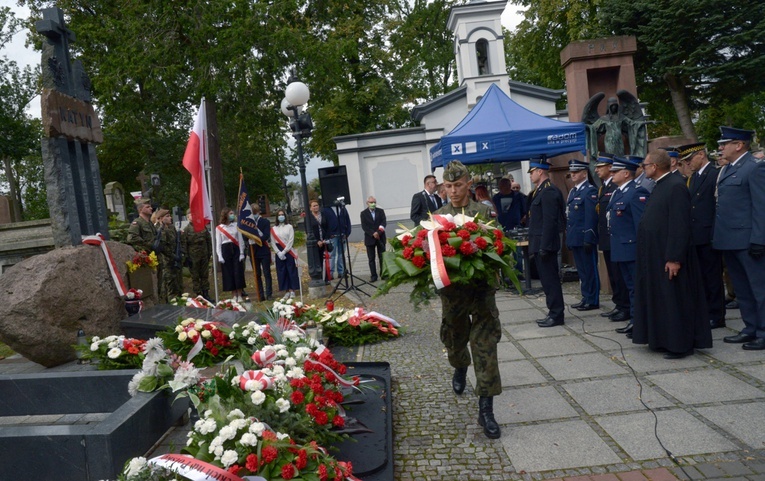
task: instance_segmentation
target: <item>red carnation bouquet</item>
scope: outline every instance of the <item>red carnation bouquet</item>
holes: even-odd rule
[[[393,251],[383,252],[383,275],[387,276],[386,282],[379,287],[376,295],[382,295],[399,285],[406,283],[415,284],[410,293],[410,300],[417,307],[435,295],[436,291],[446,286],[482,282],[495,286],[498,282],[500,273],[509,278],[520,292],[520,285],[514,265],[515,242],[504,235],[500,229],[493,225],[493,221],[485,222],[480,216],[472,217],[460,214],[454,216],[448,215],[433,215],[430,220],[422,222],[413,229],[398,229],[396,237],[390,240]]]

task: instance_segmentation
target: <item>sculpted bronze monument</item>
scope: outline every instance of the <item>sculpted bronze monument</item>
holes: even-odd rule
[[[645,157],[647,150],[646,120],[638,101],[632,94],[625,90],[618,90],[617,95],[618,99],[613,97],[608,99],[606,115],[598,116],[597,109],[605,94],[600,92],[591,97],[583,109],[582,121],[587,125],[587,146],[591,159],[595,159],[599,151],[603,151],[620,156],[628,154]],[[604,149],[599,148],[599,139],[603,135]],[[627,141],[629,151],[625,151],[625,137]]]

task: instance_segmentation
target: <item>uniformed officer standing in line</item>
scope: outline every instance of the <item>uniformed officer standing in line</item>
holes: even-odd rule
[[[684,181],[687,181],[687,176],[682,172],[680,155],[677,148],[673,147],[667,147],[662,150],[666,150],[670,158],[670,173],[674,175],[680,176]]]
[[[630,308],[629,293],[618,266],[611,259],[610,235],[608,226],[607,213],[609,202],[614,192],[618,187],[613,180],[613,174],[610,169],[613,163],[613,154],[601,152],[598,156],[595,170],[602,183],[598,195],[598,232],[599,248],[603,255],[608,274],[612,295],[612,301],[615,305],[614,310],[600,314],[614,322],[622,322],[630,319],[629,308]]]
[[[459,395],[465,390],[467,369],[471,362],[471,352],[476,378],[475,392],[479,397],[479,424],[488,438],[495,439],[500,437],[501,432],[493,413],[493,397],[501,394],[502,389],[497,356],[497,344],[501,337],[501,329],[495,297],[497,286],[482,282],[468,284],[451,285],[439,290],[443,315],[440,331],[440,339],[446,348],[449,362],[455,369],[452,381],[453,391]],[[450,202],[437,210],[436,214],[464,214],[472,217],[478,214],[486,221],[491,220],[491,207],[471,200],[469,188],[472,182],[467,169],[461,162],[454,160],[447,164],[443,175],[444,183]]]
[[[159,301],[166,303],[170,299],[181,296],[182,291],[182,287],[179,281],[179,273],[182,267],[181,262],[180,253],[176,253],[177,241],[177,235],[179,235],[174,226],[172,216],[168,209],[159,209],[157,216],[159,222],[160,242],[160,248],[158,254],[160,269]]]
[[[536,189],[530,194],[528,223],[529,227],[529,255],[534,257],[538,273],[546,299],[548,314],[545,318],[537,321],[538,326],[545,328],[564,324],[564,303],[557,256],[561,248],[560,234],[565,230],[565,205],[561,191],[550,181],[548,174],[550,164],[543,160],[530,162],[529,174],[531,182],[536,185]]]
[[[717,184],[717,206],[713,239],[713,247],[723,252],[725,263],[734,286],[741,314],[745,327],[736,335],[723,338],[725,343],[741,343],[744,350],[765,350],[765,163],[756,160],[749,151],[754,131],[720,126],[721,134],[722,156],[730,163],[721,170]]]
[[[184,228],[182,232],[182,249],[186,257],[190,262],[190,271],[193,289],[197,296],[202,295],[206,300],[211,300],[209,296],[209,272],[210,258],[212,253],[211,236],[209,231],[206,227],[201,231],[197,233],[194,229],[190,208],[187,212],[187,217],[188,223]]]
[[[155,227],[151,221],[152,212],[153,212],[149,199],[139,199],[135,201],[137,211],[139,216],[132,222],[128,230],[127,243],[139,252],[144,250],[147,254],[152,252],[157,232]]]
[[[567,204],[566,245],[572,252],[580,281],[581,301],[571,307],[581,311],[587,311],[599,308],[599,298],[600,284],[597,266],[597,251],[596,246],[598,242],[597,188],[588,182],[588,162],[572,159],[569,162],[570,177],[574,185],[568,195]]]
[[[695,248],[699,262],[708,309],[708,319],[712,329],[726,326],[725,319],[724,292],[722,274],[722,253],[712,247],[712,238],[715,218],[716,202],[715,194],[718,171],[709,161],[704,143],[699,142],[678,147],[681,162],[689,164],[692,173],[688,181],[688,186],[691,198],[691,229],[692,243]]]
[[[626,284],[629,295],[630,307],[629,316],[630,322],[626,327],[616,329],[616,332],[625,334],[631,338],[633,328],[631,320],[634,316],[634,293],[637,252],[637,229],[650,194],[644,187],[635,184],[635,173],[643,159],[635,156],[623,157],[615,156],[611,169],[614,173],[613,181],[618,187],[611,197],[607,211],[611,245],[611,259],[618,267]]]

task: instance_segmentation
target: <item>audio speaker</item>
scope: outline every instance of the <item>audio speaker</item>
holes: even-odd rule
[[[351,201],[346,170],[346,166],[338,166],[334,167],[321,168],[318,170],[322,199],[323,207],[332,207],[341,196],[345,205],[350,205]]]

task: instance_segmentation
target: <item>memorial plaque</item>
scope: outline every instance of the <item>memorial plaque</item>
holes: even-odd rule
[[[196,308],[183,306],[161,305],[157,305],[133,315],[121,321],[120,325],[126,336],[141,339],[147,339],[155,337],[157,333],[177,324],[179,318],[189,318],[201,319],[207,322],[220,322],[230,327],[237,323],[241,325],[253,321],[262,323],[261,312],[241,312],[229,310],[217,309]]]

